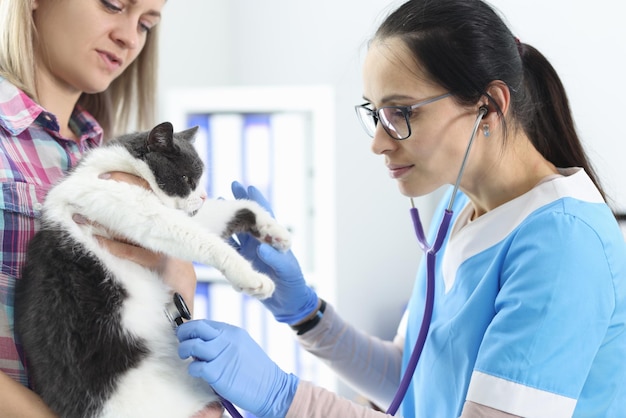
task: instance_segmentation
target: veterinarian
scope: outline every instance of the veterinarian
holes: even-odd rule
[[[47,189],[77,162],[84,152],[116,134],[129,130],[131,119],[135,120],[137,128],[153,127],[155,108],[157,30],[165,0],[122,1],[118,0],[1,0],[0,5],[0,160],[2,187],[0,198],[1,227],[0,256],[2,267],[0,274],[0,417],[47,417],[53,415],[36,394],[28,389],[28,374],[13,336],[13,288],[23,265],[27,243],[37,230],[37,218]],[[118,242],[110,244],[125,257],[163,272],[175,288],[191,302],[196,284],[192,264],[162,257],[137,247]]]
[[[421,235],[419,217],[415,214],[416,233],[428,254],[418,271],[415,288],[404,319],[393,342],[367,336],[349,325],[307,285],[293,253],[282,254],[243,236],[238,250],[276,281],[276,294],[262,302],[278,321],[290,325],[304,347],[328,364],[348,383],[384,410],[395,402],[399,386],[406,388],[399,414],[406,418],[497,417],[626,417],[626,244],[575,130],[566,94],[555,70],[538,50],[516,38],[496,12],[481,0],[410,0],[385,19],[370,43],[363,70],[365,104],[356,106],[357,115],[370,137],[373,152],[381,156],[403,195],[416,198],[447,184],[453,185],[435,215],[428,241]],[[180,357],[194,357],[189,372],[206,380],[225,398],[260,417],[378,417],[386,414],[358,405],[281,370],[242,329],[216,322],[192,320],[178,328]],[[268,206],[257,190],[233,184],[236,198],[250,198]],[[415,346],[421,353],[414,373],[403,383]]]

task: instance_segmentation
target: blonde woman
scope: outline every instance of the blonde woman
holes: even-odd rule
[[[28,387],[27,367],[13,334],[13,288],[23,265],[27,243],[37,230],[37,219],[42,202],[50,186],[75,164],[84,152],[131,128],[144,129],[152,126],[155,112],[157,53],[157,30],[165,0],[1,0],[0,5],[0,174],[2,185],[0,200],[0,259],[2,264],[0,278],[0,417],[45,417],[54,415]],[[137,247],[118,242],[109,242],[109,248],[115,253],[161,271],[188,300],[192,301],[195,278],[191,264],[165,258]],[[130,177],[115,173],[114,178],[131,181]]]

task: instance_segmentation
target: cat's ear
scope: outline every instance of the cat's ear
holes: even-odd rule
[[[194,127],[184,130],[177,134],[177,136],[190,142],[193,142],[198,131],[199,127],[200,126],[194,126]]]
[[[146,140],[146,145],[149,151],[154,151],[171,149],[173,146],[173,125],[169,122],[163,122],[152,129],[149,134]]]

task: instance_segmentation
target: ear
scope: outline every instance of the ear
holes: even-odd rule
[[[163,151],[173,148],[173,125],[169,122],[163,122],[152,129],[148,135],[146,142],[146,146],[150,152],[162,150]]]
[[[181,138],[186,140],[190,142],[193,142],[198,131],[199,127],[200,126],[194,126],[194,127],[184,130],[177,134]]]
[[[39,6],[39,1],[37,0],[31,0],[31,11],[35,11]]]
[[[509,88],[503,81],[497,80],[489,84],[486,90],[490,97],[483,96],[482,100],[478,102],[478,107],[487,106],[489,111],[483,118],[484,121],[494,127],[498,126],[500,119],[498,112],[498,108],[506,118],[510,106],[511,96]]]

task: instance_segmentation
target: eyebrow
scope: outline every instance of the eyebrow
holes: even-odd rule
[[[396,101],[415,100],[419,100],[415,98],[414,97],[400,94],[391,94],[393,95],[383,97],[383,98],[380,103],[386,103]],[[367,98],[368,97],[362,96],[363,100],[367,101],[368,103],[373,104],[372,101]]]
[[[146,14],[160,19],[162,17],[161,13],[155,10],[149,10]],[[138,2],[138,0],[130,0],[128,1],[132,4],[130,5],[136,6]]]

